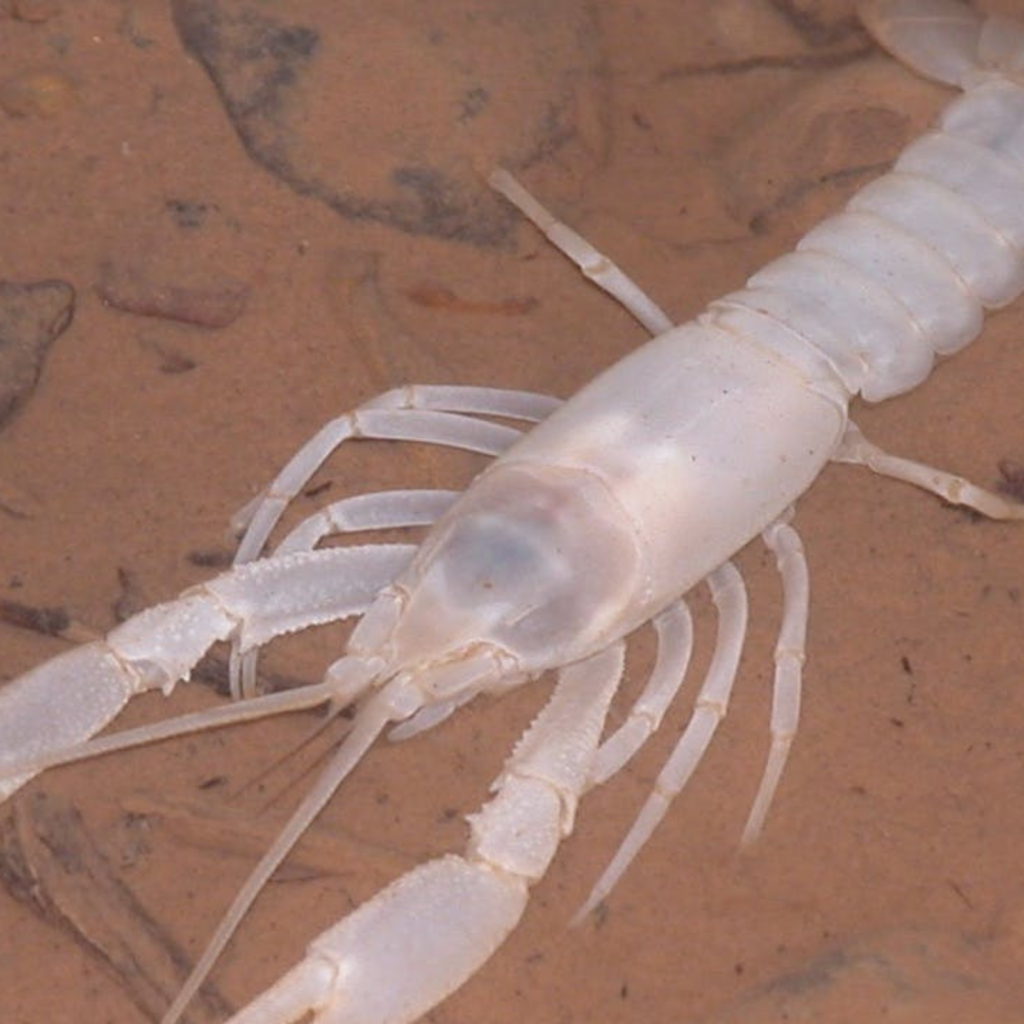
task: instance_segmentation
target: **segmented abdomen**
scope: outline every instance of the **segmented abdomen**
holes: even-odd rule
[[[928,376],[936,356],[955,352],[979,335],[984,307],[1004,306],[1024,291],[1024,87],[994,76],[973,87],[944,111],[937,129],[907,147],[890,172],[856,193],[841,213],[822,222],[801,240],[795,251],[776,260],[751,277],[745,288],[713,303],[706,316],[720,326],[751,333],[807,367],[823,355],[850,392],[859,392],[869,401],[879,401],[913,388]]]

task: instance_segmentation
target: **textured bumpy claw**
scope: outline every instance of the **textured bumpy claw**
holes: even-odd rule
[[[96,642],[70,651],[32,670],[4,688],[0,698],[0,773],[6,765],[35,760],[54,750],[61,750],[85,741],[109,723],[136,691],[137,682],[104,643]],[[0,800],[5,800],[37,773],[33,769],[0,779]],[[62,701],[71,703],[64,713],[55,713]],[[74,685],[81,680],[89,681],[85,688]]]
[[[233,1018],[228,1024],[292,1024],[301,1020],[316,1024],[411,1024],[471,977],[489,958],[517,924],[527,902],[529,886],[542,877],[572,825],[577,801],[588,785],[610,702],[620,681],[623,667],[622,644],[617,645],[562,671],[553,696],[515,748],[494,788],[495,796],[470,821],[472,837],[465,857],[448,855],[416,867],[310,943],[305,959]]]
[[[0,689],[0,802],[44,768],[105,750],[147,742],[161,737],[325,702],[330,696],[325,687],[313,687],[211,711],[168,724],[133,730],[130,737],[80,747],[108,725],[134,695],[153,689],[169,692],[178,681],[186,679],[199,660],[214,643],[237,635],[243,645],[257,645],[285,632],[361,613],[375,594],[407,564],[414,548],[406,545],[380,545],[330,549],[289,555],[241,566],[167,603],[153,607],[129,619],[102,640],[76,648],[33,669]]]
[[[517,924],[528,899],[525,880],[496,871],[492,867],[451,856],[427,863],[406,874],[311,943],[305,959],[235,1017],[229,1024],[290,1024],[310,1014],[314,1024],[370,1024],[416,1020],[470,977],[492,954]]]
[[[44,759],[52,752],[60,752],[84,742],[108,724],[121,711],[132,696],[153,688],[169,689],[177,679],[186,676],[205,651],[216,641],[226,639],[237,625],[215,601],[197,595],[147,610],[114,630],[106,640],[93,642],[45,663],[14,681],[0,693],[0,769]],[[38,767],[5,778],[0,774],[0,797],[7,798],[37,772]]]

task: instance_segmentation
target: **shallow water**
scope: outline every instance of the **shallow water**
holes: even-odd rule
[[[731,289],[886,165],[946,99],[875,52],[853,24],[845,1],[798,8],[747,0],[560,5],[542,21],[525,4],[440,5],[433,26],[403,3],[357,7],[316,0],[275,5],[279,25],[313,32],[284,89],[239,136],[213,84],[161,5],[108,1],[48,11],[35,23],[0,15],[0,76],[45,72],[63,79],[50,115],[0,116],[0,279],[69,281],[78,293],[73,324],[52,346],[37,389],[0,437],[0,597],[35,608],[56,607],[95,631],[207,577],[229,549],[225,523],[319,424],[382,389],[410,381],[488,384],[566,394],[643,339],[643,331],[474,183],[476,172],[509,162],[541,199],[618,261],[678,320]],[[583,803],[577,825],[512,938],[479,975],[431,1015],[435,1021],[642,1021],[909,1020],[1024,1020],[1019,978],[1024,960],[1022,597],[1024,530],[980,521],[913,490],[843,466],[828,469],[796,514],[812,570],[812,614],[802,727],[762,841],[742,857],[736,846],[767,748],[768,689],[779,596],[772,560],[755,544],[737,557],[751,588],[752,629],[729,716],[696,778],[597,918],[572,932],[565,926],[636,811],[687,713],[684,704],[631,768]],[[0,856],[0,1008],[4,1022],[144,1022],[173,981],[172,944],[196,957],[238,884],[299,793],[301,756],[247,785],[307,734],[313,719],[300,716],[162,745],[45,775],[11,803]],[[464,844],[464,823],[543,697],[543,684],[465,710],[431,734],[373,751],[252,914],[213,979],[227,1004],[241,1005],[295,961],[307,939],[417,860]],[[1024,461],[1019,366],[1024,302],[991,317],[983,337],[908,397],[854,412],[870,438],[993,487],[1001,460]],[[318,476],[325,497],[411,482],[460,486],[482,463],[472,457],[361,444]],[[111,308],[125,288],[213,299],[244,285],[244,313],[214,329]],[[283,643],[266,661],[278,676],[314,680],[342,638],[331,631]],[[0,622],[0,672],[10,678],[66,647],[66,642]],[[124,717],[135,723],[219,701],[208,687],[140,700]],[[715,629],[704,593],[694,597],[703,665]],[[250,32],[266,7],[218,7]],[[490,227],[472,242],[455,240],[476,214]],[[274,69],[243,67],[224,93]]]

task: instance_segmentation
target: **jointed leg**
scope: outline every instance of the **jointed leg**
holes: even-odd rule
[[[352,533],[430,525],[452,505],[460,491],[438,490],[393,490],[354,495],[323,507],[297,525],[274,549],[274,556],[315,549],[325,538]]]
[[[522,212],[548,239],[574,263],[586,277],[615,299],[655,336],[670,330],[674,325],[670,319],[645,292],[613,262],[565,224],[559,221],[506,170],[499,168],[490,175],[489,184]]]
[[[666,711],[678,693],[685,677],[693,647],[693,624],[689,609],[681,598],[653,620],[658,642],[656,661],[646,686],[632,707],[626,721],[602,743],[596,754],[589,785],[599,785],[617,773],[659,727]]]
[[[889,454],[868,440],[854,422],[849,422],[839,448],[833,457],[835,461],[863,465],[879,474],[912,484],[936,495],[951,504],[966,506],[994,520],[1011,520],[1024,519],[1024,504],[982,488],[961,477],[918,462]]]
[[[802,673],[809,608],[809,578],[805,555],[798,534],[787,522],[780,520],[766,529],[761,537],[775,556],[783,587],[783,616],[774,656],[775,670],[770,731],[772,740],[767,764],[741,839],[741,845],[751,844],[759,835],[786,762],[799,719]]]
[[[232,524],[237,531],[246,531],[234,559],[236,564],[257,558],[280,515],[324,461],[344,441],[356,438],[414,441],[452,447],[492,455],[500,454],[520,435],[518,430],[472,417],[481,414],[535,422],[544,418],[560,404],[557,399],[525,392],[473,387],[413,386],[388,392],[325,425],[291,458],[267,489],[236,515]]]
[[[742,578],[732,563],[726,562],[707,577],[719,615],[718,632],[714,654],[687,727],[655,782],[654,789],[644,804],[624,840],[573,921],[577,924],[608,895],[664,817],[672,800],[687,783],[703,756],[718,725],[725,716],[745,637],[747,621],[747,597]]]

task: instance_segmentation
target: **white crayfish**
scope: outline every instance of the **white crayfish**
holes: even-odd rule
[[[563,404],[541,396],[479,388],[423,387],[392,392],[323,428],[292,460],[245,516],[248,529],[232,570],[23,675],[0,691],[0,796],[8,797],[42,768],[100,750],[316,704],[357,708],[349,735],[238,898],[164,1022],[176,1021],[263,883],[384,729],[407,735],[429,728],[478,694],[501,692],[552,669],[559,674],[552,698],[516,746],[482,811],[471,817],[468,850],[420,865],[311,942],[304,960],[232,1019],[235,1024],[397,1024],[416,1020],[470,977],[510,933],[573,823],[579,797],[620,769],[658,726],[686,673],[692,630],[682,595],[707,580],[720,615],[717,646],[691,720],[633,826],[581,912],[605,898],[697,766],[727,706],[746,627],[746,596],[730,557],[759,534],[775,555],[783,583],[784,610],[777,648],[769,759],[743,837],[756,837],[772,799],[797,725],[809,596],[805,559],[787,512],[830,460],[859,463],[996,518],[1024,518],[1023,508],[944,473],[881,453],[847,419],[852,396],[878,401],[906,392],[928,377],[936,356],[954,353],[979,335],[984,309],[1008,304],[1024,290],[1024,27],[998,18],[983,19],[955,0],[898,0],[870,5],[865,19],[881,42],[920,72],[965,91],[943,114],[938,128],[906,149],[891,172],[858,192],[843,210],[692,322],[676,327],[614,267],[545,211],[504,171],[491,182],[657,336]],[[348,498],[300,525],[269,557],[258,557],[282,511],[333,449],[353,436],[420,440],[499,456],[461,496],[435,491],[387,492]],[[85,745],[136,694],[156,687],[167,693],[217,640],[235,643],[234,678],[248,699],[224,708]],[[256,649],[279,634],[360,615],[344,655],[315,687],[264,697],[249,694]],[[656,626],[660,650],[650,679],[621,727],[603,739],[607,710],[622,677],[624,637],[649,620]],[[330,534],[432,523],[423,544],[317,547]],[[523,436],[478,415],[538,423]]]

